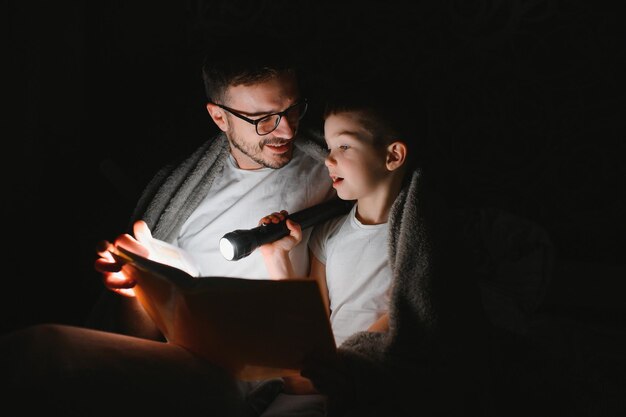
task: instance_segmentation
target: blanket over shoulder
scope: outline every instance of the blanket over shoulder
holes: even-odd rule
[[[390,330],[386,333],[359,332],[339,346],[339,360],[335,365],[345,383],[337,385],[319,375],[310,374],[320,390],[329,395],[331,411],[349,411],[356,415],[403,415],[403,411],[418,409],[422,414],[461,415],[472,409],[484,414],[490,390],[487,369],[489,332],[494,324],[513,332],[523,332],[523,324],[509,318],[523,316],[537,307],[544,293],[550,273],[552,247],[545,234],[530,223],[497,210],[457,210],[446,207],[438,192],[430,186],[426,173],[419,169],[408,174],[402,190],[392,207],[389,220],[388,256],[393,276],[390,310]],[[201,145],[190,157],[162,169],[147,186],[135,209],[130,225],[137,219],[145,220],[158,240],[172,241],[185,221],[206,195],[229,154],[228,140],[221,134]],[[95,309],[90,321],[92,327],[121,332],[109,309],[121,298],[106,290],[103,300]],[[321,160],[326,156],[320,138],[312,134],[295,141],[300,149]],[[518,271],[523,263],[527,273],[519,274],[510,286],[510,271]],[[514,224],[515,233],[503,233],[503,224]],[[504,295],[511,301],[499,305],[493,301]]]

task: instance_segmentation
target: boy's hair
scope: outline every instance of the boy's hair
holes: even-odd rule
[[[202,76],[206,95],[209,102],[224,104],[226,90],[231,86],[257,84],[277,77],[282,74],[292,74],[296,77],[296,60],[285,49],[279,48],[275,51],[270,48],[248,48],[244,50],[235,48],[229,43],[230,47],[220,48],[216,47],[205,56],[202,67]]]
[[[426,130],[426,112],[422,105],[422,98],[411,92],[411,88],[407,86],[396,87],[388,81],[382,82],[361,82],[345,83],[333,89],[327,98],[323,114],[324,119],[331,115],[346,112],[360,112],[362,125],[373,135],[374,145],[383,147],[395,141],[401,141],[407,145],[409,157],[407,163],[411,166],[415,164],[419,155],[419,144],[423,141]]]

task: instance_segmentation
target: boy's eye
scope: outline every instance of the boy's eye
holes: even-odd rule
[[[337,148],[343,151],[344,151],[350,148],[350,146],[348,145],[341,145],[337,146]],[[327,153],[329,153],[333,150],[332,149],[331,147],[327,147],[326,150]]]

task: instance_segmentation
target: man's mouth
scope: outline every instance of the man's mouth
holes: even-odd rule
[[[286,152],[291,148],[292,142],[290,141],[284,141],[286,142],[272,143],[266,143],[264,146],[274,153],[279,154],[285,153]]]

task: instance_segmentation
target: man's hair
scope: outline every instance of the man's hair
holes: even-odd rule
[[[426,133],[426,113],[423,103],[423,99],[409,86],[397,86],[388,80],[380,81],[370,80],[357,82],[346,82],[334,87],[327,97],[323,115],[324,120],[331,115],[346,112],[358,112],[361,116],[360,120],[365,128],[372,134],[375,146],[385,146],[397,140],[405,143],[409,151],[409,162],[411,166],[417,162]]]
[[[214,48],[205,55],[202,67],[202,75],[206,95],[209,102],[224,104],[226,90],[231,86],[257,84],[277,77],[283,74],[292,74],[296,77],[296,62],[293,56],[281,48],[248,48],[244,50],[232,47],[225,49]]]

